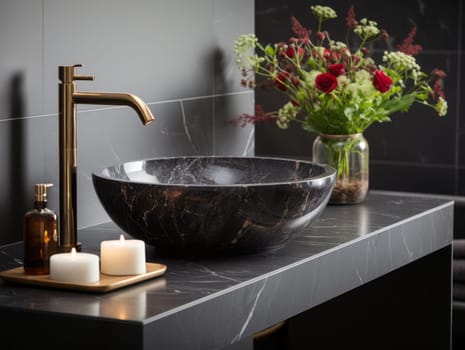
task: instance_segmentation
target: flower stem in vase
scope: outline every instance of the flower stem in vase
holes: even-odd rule
[[[369,159],[368,148],[368,143],[362,134],[352,134],[350,135],[320,135],[315,139],[313,147],[313,159],[315,163],[327,164],[336,169],[337,173],[336,182],[329,202],[333,204],[348,204],[361,202],[365,197],[368,190],[368,163]]]

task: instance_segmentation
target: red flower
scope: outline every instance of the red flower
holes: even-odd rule
[[[422,46],[417,44],[413,44],[413,41],[416,34],[416,27],[413,27],[411,31],[408,36],[404,39],[402,45],[397,45],[398,50],[408,55],[410,55],[414,56],[418,54],[422,51]]]
[[[432,98],[435,99],[439,97],[445,99],[445,97],[444,93],[442,89],[443,85],[443,80],[447,75],[443,70],[436,68],[434,68],[431,73],[431,77],[434,79],[433,90],[431,93]]]
[[[446,77],[446,73],[442,70],[437,68],[434,68],[431,73],[431,75],[433,78],[434,79],[442,79]]]
[[[294,58],[296,54],[297,53],[297,55],[302,57],[304,54],[304,49],[300,47],[298,49],[296,53],[296,51],[294,47],[290,46],[291,47],[288,47],[284,54],[290,58]]]
[[[358,21],[357,23],[354,7],[354,5],[351,5],[349,8],[346,18],[346,24],[348,28],[353,29],[358,25]]]
[[[302,26],[302,24],[298,21],[296,17],[292,16],[291,18],[292,24],[292,30],[303,43],[308,43],[310,38],[310,30]]]
[[[383,71],[379,70],[375,70],[374,74],[373,75],[373,84],[377,90],[383,93],[387,91],[388,91],[392,84],[392,79],[383,72]]]
[[[287,89],[286,85],[285,84],[289,76],[289,73],[287,72],[279,72],[276,77],[275,79],[275,83],[277,88],[283,91],[286,91]]]
[[[315,77],[315,86],[320,90],[326,93],[330,93],[331,92],[336,88],[338,84],[337,79],[333,74],[329,73],[322,73]]]
[[[336,77],[345,74],[345,68],[346,68],[345,64],[332,64],[328,66],[328,71]]]
[[[432,95],[433,99],[440,97],[444,99],[446,98],[442,89],[442,81],[443,80],[439,79],[434,82]]]
[[[239,126],[244,127],[248,124],[255,124],[259,122],[267,121],[271,121],[276,119],[276,116],[271,112],[265,112],[262,106],[258,104],[255,107],[255,114],[253,115],[245,113],[244,114],[240,114],[238,118],[230,121],[234,126],[241,125]]]

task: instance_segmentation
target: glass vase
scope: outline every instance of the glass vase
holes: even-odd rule
[[[357,134],[343,135],[328,135],[322,134],[318,135],[313,144],[313,162],[332,166],[337,172],[335,185],[329,201],[332,204],[353,204],[362,202],[366,196],[369,186],[369,149],[368,144],[362,133]]]

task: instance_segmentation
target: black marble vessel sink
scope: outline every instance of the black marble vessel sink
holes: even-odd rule
[[[172,257],[204,257],[228,254],[251,253],[281,248],[291,236],[310,223],[326,206],[335,181],[335,170],[331,167],[298,160],[256,157],[206,157],[157,158],[124,163],[105,168],[92,174],[94,187],[101,204],[111,218],[124,232],[153,246],[160,255]]]

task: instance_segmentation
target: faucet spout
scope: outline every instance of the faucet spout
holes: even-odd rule
[[[113,105],[125,105],[133,108],[137,113],[141,121],[145,125],[147,125],[154,121],[154,117],[148,107],[141,98],[131,93],[111,92],[87,92],[75,91],[72,96],[74,103],[79,104]]]
[[[74,247],[80,251],[81,246],[77,239],[77,202],[76,198],[77,188],[77,141],[76,128],[77,104],[118,105],[125,105],[134,109],[144,125],[150,124],[154,118],[149,108],[142,99],[130,93],[112,92],[87,92],[77,91],[76,80],[93,80],[93,77],[76,74],[76,68],[82,65],[74,65],[72,66],[59,66],[58,73],[59,83],[59,166],[60,226],[59,243],[61,251],[69,251]]]

